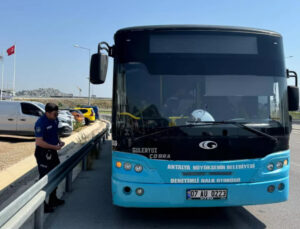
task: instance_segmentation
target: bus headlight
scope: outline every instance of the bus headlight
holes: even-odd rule
[[[136,193],[138,196],[142,196],[144,193],[144,189],[142,188],[137,188],[136,191]]]
[[[269,163],[267,166],[267,168],[270,172],[271,171],[274,169],[274,164],[273,163]]]
[[[116,167],[119,168],[123,167],[122,166],[122,163],[119,161],[116,162]]]
[[[278,161],[276,164],[277,169],[281,169],[283,166],[283,162],[282,161]]]
[[[132,166],[131,163],[126,162],[125,164],[124,162],[124,169],[127,170],[131,170]]]
[[[143,168],[143,166],[138,164],[139,165],[135,165],[134,170],[138,173],[142,172]]]

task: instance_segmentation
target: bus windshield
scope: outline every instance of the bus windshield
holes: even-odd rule
[[[241,75],[153,75],[148,72],[146,67],[140,63],[135,63],[131,64],[125,64],[123,73],[119,79],[120,86],[124,89],[123,93],[120,97],[120,107],[127,108],[119,112],[127,112],[137,117],[146,119],[159,118],[169,119],[173,117],[178,117],[176,123],[181,124],[185,123],[187,118],[195,119],[192,113],[198,110],[203,111],[204,115],[198,118],[202,121],[241,121],[247,123],[265,123],[277,125],[284,124],[285,119],[283,109],[284,107],[283,100],[285,81],[284,77]]]

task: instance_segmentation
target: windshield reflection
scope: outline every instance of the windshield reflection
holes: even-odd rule
[[[154,125],[162,127],[176,125],[183,125],[190,121],[233,121],[247,123],[267,123],[271,125],[286,125],[287,119],[283,108],[286,106],[284,97],[286,92],[285,79],[282,77],[243,75],[150,75],[144,64],[138,63],[121,65],[122,72],[118,80],[117,102],[118,108],[118,116],[120,121],[125,118],[121,116],[131,117],[132,121],[140,119],[143,125]],[[162,121],[157,122],[153,121],[154,119]]]

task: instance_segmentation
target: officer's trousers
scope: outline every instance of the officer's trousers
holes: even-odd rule
[[[60,161],[56,150],[47,149],[41,148],[43,147],[36,146],[35,153],[35,157],[38,165],[39,177],[40,179],[47,174],[58,165],[60,164]],[[50,195],[49,199],[49,203],[57,198],[56,195],[56,189],[54,189],[54,190]]]

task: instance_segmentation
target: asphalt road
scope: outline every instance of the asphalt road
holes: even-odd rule
[[[54,213],[49,214],[45,223],[45,229],[66,229],[70,228],[74,229],[79,228],[83,229],[96,228],[184,228],[288,228],[300,228],[300,129],[300,125],[296,125],[298,130],[293,131],[290,144],[291,148],[290,191],[289,201],[283,203],[240,207],[207,208],[143,209],[133,209],[121,208],[113,206],[111,202],[110,173],[111,175],[111,145],[110,140],[104,145],[100,160],[95,161],[93,170],[81,173],[74,184],[72,193],[65,196],[66,204],[56,209]]]

